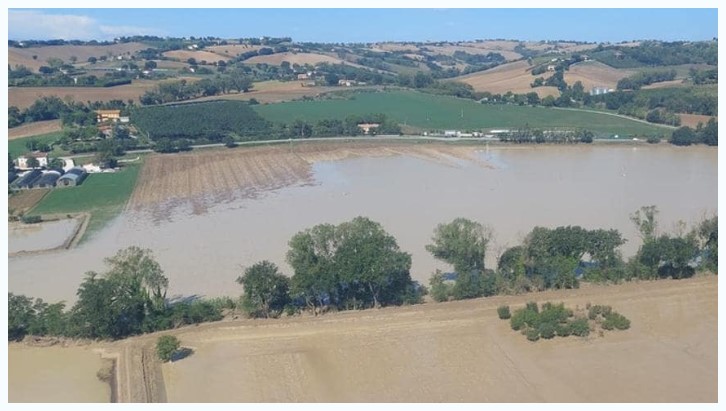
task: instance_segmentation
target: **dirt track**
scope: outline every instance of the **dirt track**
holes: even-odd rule
[[[556,291],[512,297],[499,297],[441,304],[432,303],[416,306],[277,320],[245,320],[174,331],[184,345],[194,349],[194,355],[176,363],[162,365],[167,395],[171,402],[484,402],[715,402],[717,398],[717,280],[715,276],[688,280],[587,287],[579,290]],[[522,305],[527,301],[563,301],[570,306],[584,306],[587,302],[609,304],[632,320],[632,329],[583,339],[574,337],[531,343],[496,317],[496,307],[501,304]]]
[[[361,157],[382,157],[404,155],[447,164],[454,164],[456,159],[473,159],[471,147],[431,144],[412,145],[408,144],[388,144],[377,142],[336,143],[278,145],[273,147],[261,147],[203,151],[186,154],[149,156],[145,162],[135,190],[128,206],[135,210],[150,210],[159,217],[168,215],[170,209],[186,201],[191,201],[195,214],[204,212],[210,203],[225,202],[240,198],[252,198],[262,191],[298,184],[312,184],[312,164],[322,161],[332,161]]]

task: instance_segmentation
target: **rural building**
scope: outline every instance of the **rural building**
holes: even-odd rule
[[[102,172],[102,171],[101,167],[92,163],[88,163],[90,164],[85,164],[82,166],[83,170],[87,172],[88,173],[98,173]]]
[[[353,85],[356,85],[356,81],[352,80],[339,80],[338,83],[339,86],[344,86],[349,87]]]
[[[36,152],[32,152],[34,153],[29,153],[16,159],[16,164],[17,168],[24,169],[29,169],[28,162],[29,158],[35,158],[38,162],[38,167],[47,167],[48,163],[48,157],[46,153]]]
[[[300,73],[302,74],[298,74],[297,77],[298,80],[306,80],[310,78],[310,76],[306,73]]]
[[[51,170],[44,173],[34,182],[30,188],[50,188],[55,187],[57,181],[61,175],[61,173],[55,170]]]
[[[119,120],[121,116],[121,110],[96,110],[97,118],[97,123],[102,123],[108,121],[114,121],[114,122]]]
[[[547,67],[547,71],[555,72],[554,71],[556,70],[556,66],[554,65],[548,65]]]
[[[358,126],[364,133],[365,134],[370,134],[371,129],[376,129],[381,125],[378,123],[362,123],[358,124]]]
[[[444,136],[447,137],[457,137],[459,133],[459,131],[455,130],[445,130],[444,132]]]
[[[14,182],[13,187],[17,189],[30,189],[35,181],[41,177],[42,173],[40,170],[31,170],[24,174]]]
[[[606,94],[611,91],[606,87],[593,87],[590,92],[590,95],[599,95]]]
[[[61,176],[57,181],[56,186],[60,187],[77,186],[81,184],[88,174],[83,168],[79,167],[74,167]]]

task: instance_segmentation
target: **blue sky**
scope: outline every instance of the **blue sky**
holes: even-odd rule
[[[528,40],[556,40],[607,41],[614,42],[639,39],[680,40],[707,40],[718,36],[717,9],[31,9],[9,9],[9,38],[17,40],[26,39],[90,39],[107,40],[121,35],[148,34],[166,36],[215,36],[225,38],[269,36],[288,36],[297,41],[332,42],[422,41],[490,39],[497,38]]]

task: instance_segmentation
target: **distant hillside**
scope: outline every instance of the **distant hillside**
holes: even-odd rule
[[[487,91],[496,94],[503,94],[510,91],[516,94],[522,94],[532,92],[536,92],[541,98],[549,95],[556,96],[560,95],[556,87],[541,87],[533,88],[529,85],[534,81],[535,77],[530,72],[532,67],[525,61],[518,61],[499,66],[492,69],[455,78],[453,80],[460,81],[471,85],[477,91]],[[547,78],[553,73],[544,73],[540,76]]]
[[[635,73],[635,70],[617,69],[596,61],[589,61],[572,65],[564,74],[564,78],[569,86],[580,80],[587,92],[594,87],[606,87],[611,89],[615,89],[618,81]]]
[[[21,48],[11,47],[8,48],[8,64],[13,68],[17,65],[22,65],[36,72],[42,66],[47,66],[49,58],[58,58],[62,60],[66,63],[71,63],[71,59],[74,55],[79,63],[85,63],[89,57],[94,57],[100,59],[102,55],[108,58],[120,56],[129,58],[137,52],[149,47],[141,43],[124,43],[94,46],[90,45],[72,45],[50,46]]]

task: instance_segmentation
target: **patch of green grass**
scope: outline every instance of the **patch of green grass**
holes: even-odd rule
[[[293,102],[253,106],[255,110],[268,120],[288,123],[298,119],[314,122],[323,119],[337,118],[342,119],[351,114],[360,115],[375,113],[385,113],[399,123],[425,130],[442,130],[446,129],[473,130],[499,128],[514,128],[528,126],[534,128],[587,128],[600,137],[615,134],[623,136],[638,135],[661,135],[669,132],[664,128],[635,121],[596,113],[550,109],[542,107],[536,107],[509,105],[487,105],[468,100],[445,96],[432,95],[411,91],[392,91],[377,93],[360,93],[347,100],[332,100]]]
[[[42,143],[51,144],[56,142],[63,135],[62,131],[20,138],[8,141],[8,150],[13,159],[14,159],[30,151],[26,148],[26,143],[32,140]],[[68,154],[67,152],[60,150],[60,148],[56,148],[48,155],[52,156],[56,156]]]
[[[140,168],[140,164],[132,164],[115,173],[98,173],[89,175],[79,187],[56,188],[43,198],[41,202],[31,210],[31,214],[55,214],[87,212],[91,214],[91,218],[86,234],[93,233],[97,231],[121,212],[133,191]]]

